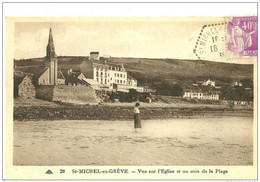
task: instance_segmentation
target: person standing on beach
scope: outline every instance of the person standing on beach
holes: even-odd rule
[[[138,132],[138,128],[142,128],[141,123],[140,117],[139,116],[140,112],[139,108],[140,104],[138,103],[136,103],[134,109],[134,124],[135,132],[137,133]]]

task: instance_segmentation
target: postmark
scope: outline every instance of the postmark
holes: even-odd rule
[[[257,37],[257,16],[249,16],[247,17],[232,17],[224,18],[222,22],[218,22],[205,25],[202,27],[197,39],[194,50],[193,50],[199,60],[227,61],[235,59],[240,60],[254,58],[257,56],[257,50],[258,46]]]
[[[195,47],[194,52],[199,60],[214,60],[216,61],[220,59],[224,59],[226,54],[226,42],[227,36],[225,32],[227,26],[227,22],[221,22],[223,23],[218,22],[218,23],[204,25],[201,29],[201,31],[198,37]]]

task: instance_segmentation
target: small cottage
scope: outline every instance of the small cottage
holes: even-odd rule
[[[35,98],[35,88],[33,84],[32,83],[31,77],[30,79],[29,76],[23,76],[21,77],[15,77],[14,80],[14,97],[18,97],[31,98]]]

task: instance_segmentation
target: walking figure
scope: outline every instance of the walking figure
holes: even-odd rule
[[[141,123],[140,117],[139,116],[140,112],[139,108],[140,104],[138,103],[136,103],[134,109],[134,124],[135,132],[137,133],[138,132],[138,128],[142,128]]]

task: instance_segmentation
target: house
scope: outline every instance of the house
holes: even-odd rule
[[[204,93],[202,99],[205,100],[219,100],[219,94],[208,93]]]
[[[115,85],[122,85],[118,87],[120,87],[125,89],[129,89],[133,87],[135,87],[138,91],[142,91],[142,93],[144,89],[140,87],[138,89],[137,86],[137,80],[129,75],[126,70],[123,64],[119,65],[113,64],[108,64],[106,60],[106,59],[103,58],[98,60],[93,57],[90,57],[90,59],[85,59],[80,65],[80,72],[84,74],[85,75],[87,79],[92,79],[99,83],[100,84],[99,88],[102,89],[116,90],[117,86]]]
[[[215,87],[215,81],[208,79],[209,80],[204,80],[202,83],[203,86],[208,86]]]
[[[35,87],[32,82],[32,79],[28,76],[15,76],[14,79],[14,97],[18,97],[31,98],[35,98]]]
[[[93,60],[99,60],[100,59],[99,56],[99,52],[90,52],[90,58],[88,59]]]
[[[238,81],[234,81],[230,84],[234,87],[242,87],[243,86],[242,82]]]
[[[111,67],[113,66],[110,66],[109,68],[109,72],[108,74],[109,78],[109,82],[113,84],[120,84],[127,85],[127,78],[128,76],[125,68],[124,67],[123,63],[120,68],[120,66]]]
[[[68,72],[68,71],[63,69],[61,72],[65,80],[65,85],[80,85],[80,84],[84,85],[84,84],[81,80],[83,79],[81,78],[86,78],[84,74],[79,72]]]
[[[154,89],[149,88],[149,86],[144,86],[143,89],[144,92],[149,93],[155,93],[157,91]]]
[[[233,104],[239,106],[253,106],[253,102],[251,101],[233,101]]]
[[[200,91],[196,91],[192,90],[188,91],[189,90],[185,91],[183,97],[186,98],[193,98],[191,99],[195,98],[198,99],[202,99],[203,97],[203,93]]]
[[[133,86],[133,87],[137,87],[137,81],[133,76],[129,75],[128,74],[127,83],[127,84]]]
[[[219,100],[219,94],[211,92],[203,92],[199,90],[186,90],[184,93],[183,98],[199,99],[200,100]]]
[[[137,86],[137,81],[135,78],[128,74],[123,64],[120,65],[122,66],[114,66],[108,65],[104,60],[103,63],[100,59],[100,61],[92,61],[93,63],[93,79],[99,83],[100,83],[100,88],[116,89],[117,91],[128,92],[128,89],[135,89],[139,92],[143,92],[145,88]]]

